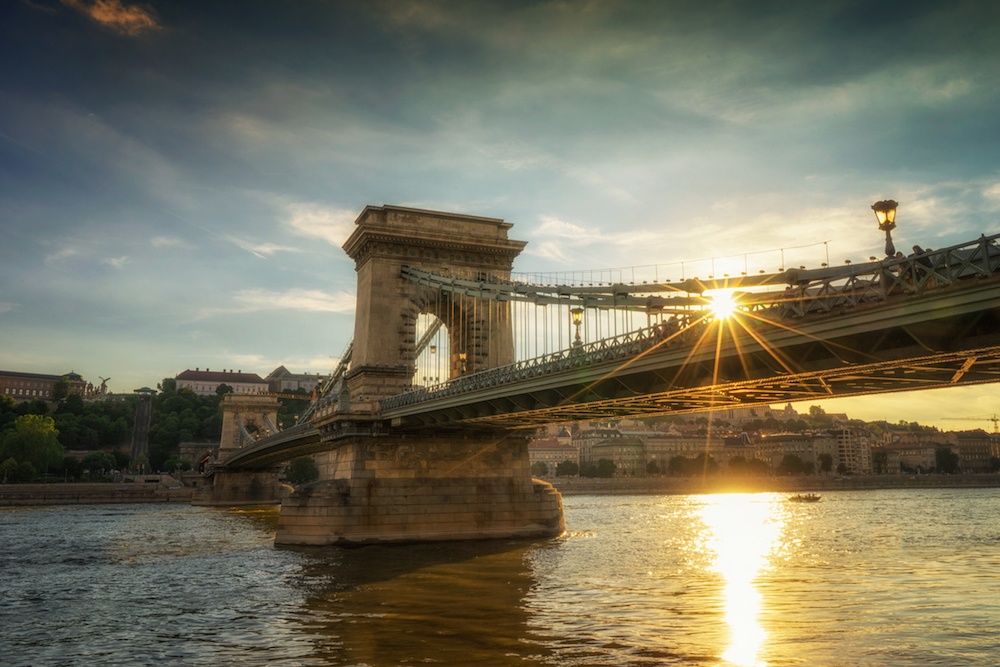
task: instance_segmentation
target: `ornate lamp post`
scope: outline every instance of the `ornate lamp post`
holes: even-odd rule
[[[871,208],[875,212],[878,222],[879,229],[885,232],[886,241],[885,244],[885,252],[887,257],[893,257],[896,253],[891,236],[891,232],[896,226],[894,220],[898,203],[893,200],[885,200],[874,203]]]
[[[573,344],[573,348],[576,349],[582,346],[582,342],[580,334],[580,328],[584,312],[584,308],[577,307],[570,310],[572,322],[575,327],[575,338]]]

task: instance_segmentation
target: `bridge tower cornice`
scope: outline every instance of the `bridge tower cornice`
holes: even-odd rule
[[[447,265],[481,269],[490,268],[509,273],[514,259],[526,247],[526,242],[507,238],[507,232],[513,225],[500,219],[391,206],[367,206],[355,222],[357,227],[343,246],[344,251],[360,266],[371,259],[398,260],[403,264],[441,266],[442,261]]]

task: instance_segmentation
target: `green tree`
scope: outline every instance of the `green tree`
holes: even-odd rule
[[[669,460],[667,469],[670,475],[682,475],[686,474],[687,460],[683,455],[675,455]]]
[[[0,482],[5,483],[17,483],[22,481],[19,475],[19,465],[16,459],[10,457],[0,463]]]
[[[888,453],[884,451],[877,451],[872,454],[872,466],[874,474],[886,474],[889,472],[888,457]]]
[[[616,467],[613,461],[603,458],[598,460],[597,464],[596,477],[609,478],[613,477]]]
[[[820,472],[830,472],[833,468],[833,460],[832,456],[828,453],[822,453],[818,457],[820,464]]]
[[[295,425],[298,418],[307,408],[310,402],[310,395],[303,389],[300,388],[293,391],[285,392],[287,394],[300,394],[303,398],[280,398],[277,414],[277,425],[279,429],[284,429]]]
[[[63,448],[58,439],[58,434],[53,418],[46,416],[29,414],[20,416],[15,420],[13,429],[5,432],[0,447],[0,460],[13,458],[20,463],[31,463],[35,470],[45,471],[60,464],[64,455]]]
[[[85,405],[82,397],[78,394],[73,393],[66,396],[60,403],[58,411],[61,412],[66,412],[79,415],[84,413],[85,409]]]
[[[291,461],[285,468],[284,473],[286,480],[291,484],[295,486],[301,486],[312,483],[319,479],[319,470],[315,462],[312,457],[301,457]]]
[[[555,476],[576,476],[580,474],[580,466],[576,461],[566,460],[556,465]]]
[[[785,454],[777,468],[777,473],[783,475],[798,475],[803,473],[805,469],[805,465],[801,458],[794,454]]]
[[[180,459],[180,456],[172,456],[164,462],[163,469],[168,472],[183,471],[190,470],[192,466],[188,461]]]
[[[63,460],[61,471],[67,481],[79,479],[82,474],[83,469],[80,461],[71,456],[66,456]]]
[[[937,447],[935,451],[935,468],[938,473],[955,474],[959,472],[959,456],[949,447]]]
[[[646,470],[647,474],[652,475],[659,475],[661,472],[658,464],[656,460],[652,460],[647,463]]]
[[[114,456],[106,452],[99,451],[95,451],[88,454],[81,463],[83,469],[88,470],[90,479],[98,479],[110,473],[115,468],[115,461]]]
[[[64,399],[69,393],[69,381],[64,377],[55,383],[53,391],[53,399],[58,401]]]
[[[27,482],[34,480],[38,473],[34,465],[29,461],[23,461],[18,464],[18,470],[17,474],[20,481]]]
[[[531,474],[536,477],[543,477],[547,475],[549,471],[549,466],[544,462],[540,461],[532,464],[531,467]]]

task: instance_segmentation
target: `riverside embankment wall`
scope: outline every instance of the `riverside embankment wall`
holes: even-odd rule
[[[172,486],[162,482],[148,483],[59,483],[37,484],[0,484],[0,506],[58,505],[71,504],[128,503],[179,502],[190,502],[194,489],[190,487]]]

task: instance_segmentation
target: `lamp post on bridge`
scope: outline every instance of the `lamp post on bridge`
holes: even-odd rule
[[[898,203],[893,200],[883,200],[875,203],[871,207],[877,217],[879,229],[885,232],[885,252],[887,257],[893,257],[896,252],[891,236],[891,232],[895,227],[895,216]]]
[[[582,342],[580,332],[580,328],[584,312],[584,308],[577,307],[570,310],[572,322],[575,327],[575,337],[572,348],[577,353],[582,346]]]

